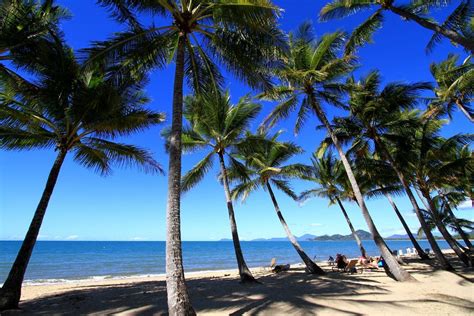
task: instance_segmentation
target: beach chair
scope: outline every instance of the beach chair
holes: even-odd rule
[[[407,256],[411,256],[412,255],[411,248],[406,248],[406,254]]]
[[[418,255],[418,250],[417,252],[416,248],[412,248],[412,251],[413,255]]]
[[[344,272],[351,273],[357,273],[357,270],[356,265],[358,262],[358,260],[356,259],[352,259],[352,261],[351,259],[346,267],[345,266]]]
[[[398,256],[402,256],[403,254],[403,250],[401,249],[399,249],[397,255]]]

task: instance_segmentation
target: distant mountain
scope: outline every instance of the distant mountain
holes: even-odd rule
[[[352,234],[344,235],[339,234],[336,234],[332,235],[328,235],[318,236],[311,239],[311,240],[316,241],[330,241],[328,240],[335,241],[354,240],[354,238]],[[357,230],[356,232],[360,239],[364,240],[368,239],[372,239],[372,235],[368,232],[363,230]]]
[[[272,238],[268,238],[268,239],[263,238],[259,238],[251,240],[252,241],[286,241],[289,239],[286,237],[276,237]],[[295,238],[299,241],[309,241],[313,239],[318,236],[316,236],[311,234],[304,234],[304,235]]]
[[[384,239],[400,240],[410,239],[409,238],[407,234],[401,235],[403,234],[396,234],[389,236]]]

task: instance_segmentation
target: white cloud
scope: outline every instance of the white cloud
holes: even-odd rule
[[[409,217],[415,217],[417,216],[416,213],[412,212],[406,212],[402,214],[404,215],[402,216]]]
[[[67,237],[66,236],[65,240],[76,240],[80,237],[77,235],[71,235]]]
[[[131,240],[129,241],[143,241],[147,239],[143,237],[134,237],[129,239]]]
[[[50,239],[50,236],[49,235],[45,235],[39,234],[38,236],[38,240]]]
[[[471,200],[467,200],[463,202],[458,206],[458,209],[469,209],[473,208],[473,202]]]

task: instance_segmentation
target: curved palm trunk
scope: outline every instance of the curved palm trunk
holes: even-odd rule
[[[375,135],[374,140],[379,148],[382,152],[382,155],[388,162],[397,175],[413,207],[414,207],[415,213],[420,223],[422,229],[425,235],[429,242],[432,249],[442,268],[448,271],[453,271],[455,270],[443,254],[423,216],[420,208],[413,193],[410,188],[408,183],[403,174],[399,169],[390,153],[378,136],[379,135]]]
[[[342,203],[338,197],[336,197],[336,199],[345,218],[348,224],[354,238],[361,252],[362,257],[366,257],[366,251],[362,244],[362,242],[356,232],[346,211]]]
[[[288,238],[295,249],[305,264],[310,273],[314,274],[322,275],[326,273],[314,262],[309,258],[300,245],[294,236],[291,232],[282,214],[270,184],[268,181],[266,185],[273,204],[278,217],[286,233]]]
[[[185,47],[185,40],[184,35],[179,38],[177,51],[173,99],[172,122],[169,149],[168,189],[167,206],[167,215],[166,219],[167,227],[166,252],[166,281],[168,310],[170,315],[196,315],[190,301],[186,286],[182,258],[180,217],[181,177],[181,145],[182,123],[184,69]]]
[[[463,113],[468,119],[471,123],[474,123],[474,117],[471,116],[467,110],[464,105],[461,101],[457,99],[455,103],[456,103],[457,106]]]
[[[218,152],[223,182],[230,223],[233,242],[235,252],[238,265],[239,273],[242,283],[251,282],[257,282],[253,276],[251,272],[247,266],[243,256],[239,239],[232,201],[229,187],[227,174],[227,170],[225,166],[224,157],[222,152]]]
[[[351,166],[337,138],[332,129],[330,124],[320,106],[313,101],[313,107],[318,117],[325,126],[339,154],[355,196],[358,202],[364,218],[373,237],[375,243],[379,249],[386,263],[384,266],[387,275],[398,281],[414,281],[415,279],[406,271],[402,268],[390,251],[384,240],[378,231],[370,215],[363,198],[358,184],[356,180]]]
[[[436,211],[436,207],[428,191],[425,188],[421,187],[420,188],[421,193],[428,203],[429,207],[429,211],[431,214],[438,229],[444,238],[459,258],[467,267],[471,266],[471,262],[469,258],[466,254],[458,245],[456,241],[448,231],[445,226],[440,220]]]
[[[60,170],[67,153],[65,150],[61,150],[58,155],[51,169],[44,189],[40,200],[23,242],[11,269],[0,291],[0,311],[8,309],[18,308],[19,300],[20,302],[22,284],[28,264],[32,254],[44,217],[47,207],[59,175]]]
[[[472,243],[470,241],[468,236],[464,231],[461,226],[460,226],[457,218],[453,212],[447,201],[445,201],[446,208],[448,212],[448,213],[453,220],[454,223],[458,231],[466,246],[470,249],[474,248],[473,247]]]
[[[421,18],[415,14],[406,11],[399,8],[395,6],[390,5],[386,7],[394,13],[408,20],[412,20],[423,27],[433,31],[442,35],[452,41],[462,46],[468,50],[472,53],[474,53],[474,42],[463,36],[454,31],[444,28],[437,24],[429,21],[425,19]]]
[[[429,256],[425,253],[415,238],[401,214],[397,206],[394,202],[390,195],[388,193],[384,193],[385,196],[388,200],[395,212],[411,241],[417,252],[419,257],[423,260],[430,260]]]

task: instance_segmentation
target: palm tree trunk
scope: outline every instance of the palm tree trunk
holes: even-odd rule
[[[195,312],[191,304],[185,282],[185,278],[182,260],[180,217],[181,177],[181,147],[183,94],[184,72],[185,46],[185,35],[181,35],[179,39],[176,55],[176,64],[174,86],[172,116],[172,122],[169,146],[168,190],[167,205],[167,215],[166,219],[167,227],[166,252],[166,279],[168,310],[170,315],[195,315]]]
[[[338,197],[336,197],[336,199],[345,218],[348,224],[353,236],[354,237],[359,248],[361,252],[362,257],[366,257],[366,251],[362,244],[362,242],[356,232],[346,211],[342,203]]]
[[[405,178],[403,174],[399,169],[390,153],[381,140],[376,134],[374,139],[385,160],[387,160],[390,165],[397,175],[413,207],[414,207],[415,213],[420,223],[422,229],[425,235],[428,240],[433,251],[436,257],[444,270],[450,271],[454,271],[454,269],[446,258],[445,258],[423,216],[420,208],[413,193],[410,188],[408,183]]]
[[[464,231],[459,224],[457,217],[456,217],[447,201],[445,201],[445,206],[457,229],[466,246],[470,249],[474,248],[473,247],[472,243],[470,241],[468,236]]]
[[[266,185],[273,204],[278,217],[286,233],[288,238],[295,249],[305,264],[310,273],[314,274],[322,275],[326,273],[314,262],[309,258],[300,245],[294,236],[291,232],[281,212],[279,206],[275,197],[273,191],[269,182],[268,181]]]
[[[67,152],[66,150],[60,150],[56,159],[51,169],[44,189],[40,200],[23,242],[11,269],[0,291],[0,311],[8,309],[18,308],[19,300],[20,302],[22,284],[28,264],[32,254],[45,214],[47,207],[59,175],[60,170],[66,156]]]
[[[420,185],[420,190],[423,196],[426,200],[428,202],[429,210],[428,210],[431,214],[436,225],[436,226],[440,232],[459,258],[467,267],[471,267],[471,262],[468,256],[461,250],[456,241],[448,231],[445,226],[441,221],[436,211],[436,207],[427,189],[421,186]]]
[[[411,241],[417,252],[419,256],[422,260],[430,260],[429,256],[425,253],[415,238],[401,214],[397,206],[391,197],[388,193],[384,193],[385,196],[388,200],[395,212]]]
[[[313,107],[318,117],[325,126],[339,154],[355,196],[358,202],[364,218],[373,237],[375,243],[379,249],[386,263],[384,266],[387,275],[398,281],[414,281],[415,279],[406,271],[402,268],[390,251],[384,240],[378,231],[370,215],[363,198],[358,184],[356,180],[351,166],[336,136],[333,131],[329,122],[320,106],[313,101]]]
[[[227,171],[224,160],[224,156],[222,152],[218,152],[223,182],[230,223],[233,242],[235,252],[239,271],[240,278],[242,283],[251,282],[257,282],[253,276],[251,272],[247,266],[243,256],[239,239],[232,201],[228,182]]]
[[[474,117],[471,116],[467,110],[462,102],[458,99],[456,99],[456,104],[458,107],[468,119],[471,123],[474,123]]]
[[[388,4],[387,8],[394,13],[408,20],[411,20],[422,26],[426,28],[442,35],[452,41],[462,46],[468,50],[472,53],[474,53],[474,42],[463,36],[454,31],[444,28],[437,24],[422,18],[410,12],[408,12],[395,6],[389,5]]]

